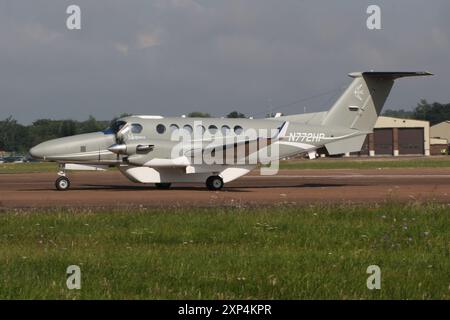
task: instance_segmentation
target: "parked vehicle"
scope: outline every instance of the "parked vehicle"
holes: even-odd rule
[[[13,157],[8,157],[4,158],[4,163],[22,163],[26,162],[26,161],[25,157],[21,156],[11,156]]]

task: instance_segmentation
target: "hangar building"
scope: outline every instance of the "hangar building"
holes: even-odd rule
[[[360,152],[352,155],[386,156],[415,155],[430,155],[430,127],[428,121],[424,121],[409,119],[403,119],[380,116],[377,121],[373,133],[368,135]]]
[[[445,121],[435,125],[430,128],[430,134],[432,138],[447,139],[447,141],[450,141],[450,119],[449,121]]]
[[[432,145],[431,147],[432,151],[432,154],[444,154],[444,153],[448,154],[449,150],[450,134],[450,121],[445,121],[435,125],[430,128],[430,133]]]

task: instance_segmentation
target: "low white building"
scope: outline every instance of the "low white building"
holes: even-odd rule
[[[450,142],[450,119],[449,121],[445,121],[435,125],[430,128],[430,136],[433,138],[445,139]]]

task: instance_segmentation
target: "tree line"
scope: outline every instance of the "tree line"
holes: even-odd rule
[[[393,110],[387,109],[383,114],[384,116],[400,118],[422,120],[430,122],[430,125],[434,125],[442,122],[450,120],[450,103],[446,104],[442,104],[437,102],[429,103],[425,100],[421,100],[415,109],[411,110],[406,110],[402,109],[398,110]]]
[[[40,119],[35,121],[30,125],[22,125],[10,116],[4,120],[0,120],[0,151],[15,152],[24,154],[33,146],[47,140],[78,134],[100,131],[104,129],[109,125],[110,121],[97,121],[94,117],[90,116],[88,120],[84,121],[66,120],[60,120]]]

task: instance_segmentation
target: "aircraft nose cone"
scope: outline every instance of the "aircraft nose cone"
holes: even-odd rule
[[[43,159],[44,157],[44,152],[43,148],[39,145],[36,146],[29,150],[29,154],[32,155],[30,156],[36,159]]]

